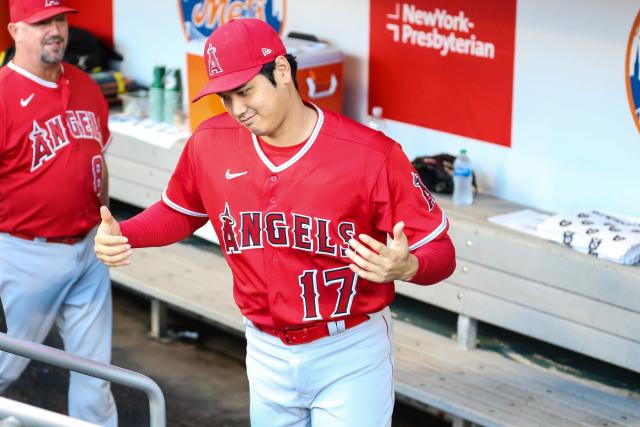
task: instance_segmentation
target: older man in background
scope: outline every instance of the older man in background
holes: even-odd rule
[[[98,208],[108,200],[107,177],[103,154],[109,140],[108,107],[98,87],[89,76],[77,68],[62,61],[68,39],[67,14],[77,11],[64,5],[63,0],[11,0],[9,31],[15,42],[15,58],[0,70],[0,296],[5,306],[9,335],[42,343],[55,321],[67,352],[105,363],[110,363],[112,318],[110,282],[107,268],[97,262],[92,250],[95,227],[99,220]],[[70,416],[105,426],[117,426],[117,414],[109,382],[71,372],[68,398]],[[0,391],[4,391],[25,369],[29,360],[7,353],[0,353]]]

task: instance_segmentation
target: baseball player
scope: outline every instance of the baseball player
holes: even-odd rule
[[[112,321],[109,270],[97,261],[93,253],[93,231],[100,219],[97,209],[107,202],[106,175],[103,154],[110,136],[108,128],[108,107],[98,87],[88,75],[62,60],[68,38],[67,14],[76,11],[65,6],[62,0],[11,0],[9,31],[15,42],[16,50],[14,60],[0,70],[0,296],[5,306],[9,335],[42,343],[55,321],[67,352],[106,363],[110,362]],[[68,396],[68,414],[104,426],[117,426],[117,415],[109,383],[87,376],[71,372]],[[28,359],[0,351],[0,392],[18,378],[28,363]]]
[[[437,283],[450,275],[455,267],[454,249],[447,235],[448,221],[396,142],[345,117],[303,101],[297,91],[295,77],[296,64],[273,29],[261,20],[239,19],[217,28],[205,43],[204,58],[210,80],[197,97],[218,94],[228,112],[203,122],[187,143],[161,201],[130,220],[118,224],[104,206],[94,248],[100,260],[111,267],[129,264],[132,247],[165,245],[184,238],[211,219],[234,278],[234,298],[246,320],[247,370],[250,386],[250,417],[253,426],[389,426],[394,402],[391,318],[388,307],[394,296],[394,279],[408,280],[423,285]]]

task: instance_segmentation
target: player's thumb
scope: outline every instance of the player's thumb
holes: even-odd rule
[[[100,226],[100,230],[105,234],[114,235],[121,235],[120,228],[117,222],[113,217],[109,209],[105,206],[101,206],[100,211],[102,222]]]
[[[402,221],[398,221],[400,222],[396,223],[393,229],[393,241],[396,243],[403,243],[407,242],[407,238],[404,232],[405,223]]]

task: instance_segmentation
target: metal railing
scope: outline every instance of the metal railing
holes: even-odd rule
[[[0,397],[0,427],[99,427],[98,425],[66,416],[61,414],[20,402],[5,398]]]
[[[165,427],[166,423],[165,400],[160,387],[150,378],[142,374],[122,368],[73,355],[60,350],[36,343],[18,339],[0,332],[0,350],[5,351],[84,374],[137,389],[145,392],[149,400],[150,422],[150,427]]]

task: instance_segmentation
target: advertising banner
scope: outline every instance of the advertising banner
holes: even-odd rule
[[[188,40],[206,39],[215,29],[233,19],[244,18],[256,18],[268,22],[279,34],[283,26],[285,12],[286,0],[179,0],[185,34]]]
[[[403,122],[510,147],[511,133],[516,12],[516,0],[419,0],[394,2],[386,0],[371,0],[370,27],[369,112],[373,106],[382,106],[384,117]]]
[[[626,62],[626,85],[630,108],[636,127],[640,132],[640,11],[639,11],[632,26],[627,47]]]

